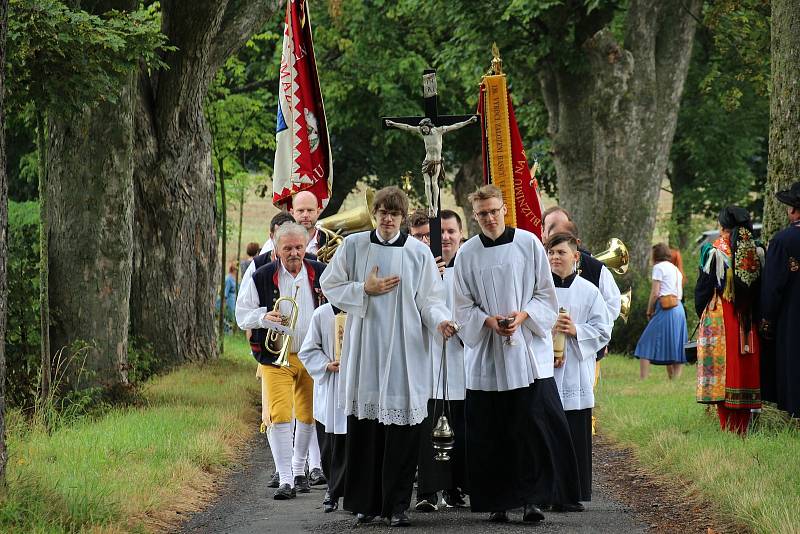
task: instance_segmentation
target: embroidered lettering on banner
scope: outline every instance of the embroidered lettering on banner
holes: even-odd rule
[[[790,272],[795,272],[800,271],[800,261],[793,257],[789,257],[789,268]]]

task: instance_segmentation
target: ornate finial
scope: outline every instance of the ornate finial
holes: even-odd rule
[[[500,51],[495,41],[492,46],[492,52],[493,58],[491,64],[491,70],[494,75],[502,75],[502,60],[500,57]]]
[[[407,195],[410,195],[413,189],[412,183],[411,182],[412,176],[411,172],[406,172],[402,177],[402,188]]]

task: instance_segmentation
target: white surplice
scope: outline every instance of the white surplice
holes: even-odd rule
[[[337,401],[338,394],[339,372],[331,372],[327,370],[327,365],[334,361],[335,331],[335,315],[331,304],[327,303],[316,309],[312,317],[310,325],[298,356],[314,381],[314,392],[313,411],[315,420],[320,422],[325,428],[325,433],[340,434],[346,434],[346,416]]]
[[[553,355],[551,330],[557,318],[558,306],[545,248],[534,234],[520,229],[514,229],[513,241],[486,247],[479,236],[472,237],[459,249],[455,264],[455,317],[461,328],[459,335],[465,344],[466,389],[486,391],[504,391],[526,387],[537,379],[553,377]],[[504,315],[515,311],[527,311],[528,317],[512,336],[513,345],[507,345],[505,337],[499,335],[483,324],[487,316]]]
[[[447,390],[449,400],[464,400],[466,391],[464,359],[464,346],[458,334],[447,340],[446,354]],[[432,360],[434,392],[431,398],[438,399],[443,399],[443,392],[441,372],[442,354],[442,343],[443,339],[440,335],[432,336]],[[446,297],[446,305],[451,314],[454,308],[454,267],[446,267],[443,277]]]
[[[614,321],[619,317],[621,308],[621,293],[616,283],[610,270],[603,265],[601,272],[598,286],[601,294],[607,306],[610,315]]]
[[[362,419],[372,419],[384,424],[411,425],[420,423],[427,415],[427,403],[432,390],[432,371],[430,359],[430,335],[439,335],[436,326],[450,317],[445,305],[444,288],[433,257],[427,246],[412,238],[406,238],[404,246],[387,246],[371,242],[370,231],[346,236],[320,280],[323,292],[330,303],[348,313],[347,332],[342,350],[339,391],[339,401],[347,414]],[[368,275],[376,265],[379,277],[400,275],[400,284],[386,295],[370,296],[365,293],[364,286]]]
[[[566,309],[576,328],[576,337],[566,335],[564,352],[565,362],[563,366],[555,369],[554,376],[561,400],[565,410],[581,410],[594,407],[594,398],[593,387],[595,375],[595,360],[597,351],[609,343],[613,322],[605,300],[599,290],[590,282],[576,275],[569,287],[555,287],[559,305]]]

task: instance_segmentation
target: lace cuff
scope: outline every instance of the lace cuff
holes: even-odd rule
[[[391,424],[407,426],[414,425],[421,423],[427,415],[427,406],[418,408],[402,409],[389,409],[380,407],[380,405],[371,403],[361,403],[357,401],[353,401],[347,414],[355,416],[359,419],[376,419],[381,423],[386,425]]]

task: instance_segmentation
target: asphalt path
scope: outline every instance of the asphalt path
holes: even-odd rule
[[[325,486],[312,488],[311,494],[298,494],[297,498],[287,501],[275,501],[272,497],[274,490],[267,487],[273,468],[271,456],[262,435],[255,434],[249,445],[248,452],[238,469],[231,473],[222,485],[218,498],[202,511],[191,515],[177,532],[191,534],[219,533],[242,534],[319,532],[326,533],[357,531],[367,533],[388,530],[388,526],[377,520],[371,524],[355,526],[355,516],[341,510],[326,515],[321,509]],[[407,531],[417,533],[448,533],[483,532],[612,533],[617,534],[646,532],[649,528],[630,508],[615,499],[602,462],[595,462],[593,499],[582,513],[545,513],[546,519],[539,523],[522,523],[520,510],[510,513],[511,522],[504,524],[487,523],[487,514],[473,514],[467,509],[444,508],[432,513],[410,513],[412,525]]]

